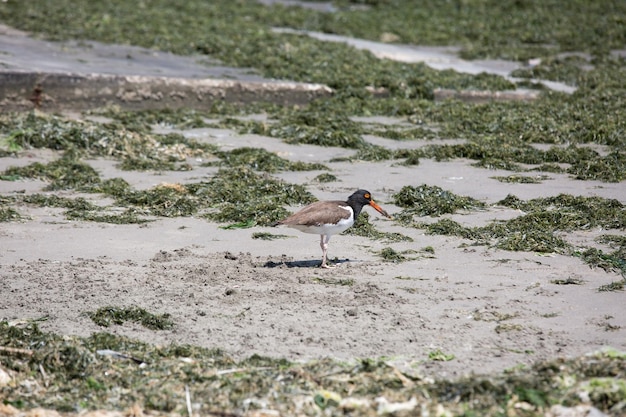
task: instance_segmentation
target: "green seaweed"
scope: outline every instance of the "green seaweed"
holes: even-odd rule
[[[433,139],[439,138],[438,134],[433,130],[420,126],[412,128],[405,128],[401,129],[396,127],[388,126],[383,126],[385,127],[366,130],[365,133],[378,136],[385,138],[399,140]]]
[[[544,180],[549,179],[549,177],[545,175],[532,176],[518,175],[511,175],[507,176],[500,176],[490,177],[504,183],[534,184],[540,184]]]
[[[284,239],[289,237],[288,235],[278,234],[274,234],[266,232],[256,232],[252,234],[252,238],[254,239],[265,240],[271,240]]]
[[[604,157],[600,157],[589,160],[578,160],[572,163],[571,167],[567,169],[567,172],[573,175],[576,179],[585,180],[597,180],[609,182],[620,182],[626,179],[626,154],[619,151],[615,151]]]
[[[72,210],[97,210],[96,206],[82,197],[72,198],[62,197],[52,194],[41,194],[37,193],[35,194],[25,195],[16,197],[16,200],[29,204],[36,205],[42,207],[49,207],[66,208]]]
[[[511,75],[515,77],[528,78],[535,78],[556,81],[560,81],[573,86],[577,85],[582,74],[591,64],[585,57],[576,55],[570,56],[558,56],[540,60],[539,64],[531,67],[514,70]]]
[[[428,356],[429,360],[434,361],[450,361],[456,358],[454,354],[447,354],[442,351],[438,349],[428,353]]]
[[[358,415],[379,416],[377,397],[399,402],[415,396],[421,410],[434,414],[443,410],[455,415],[500,415],[505,409],[515,414],[520,410],[510,401],[513,396],[522,398],[534,407],[535,414],[544,415],[552,404],[577,405],[586,401],[603,412],[624,413],[623,396],[626,378],[623,353],[610,351],[574,358],[539,361],[528,367],[520,367],[502,373],[428,381],[405,374],[384,360],[364,358],[352,365],[328,359],[295,363],[256,355],[237,361],[224,354],[221,350],[175,344],[160,346],[102,332],[94,333],[90,337],[62,336],[41,331],[35,322],[18,327],[0,321],[0,343],[2,347],[3,367],[9,372],[14,383],[2,387],[3,402],[27,410],[43,408],[76,413],[99,409],[144,411],[185,413],[185,385],[189,388],[192,399],[201,398],[196,412],[203,414],[221,413],[240,414],[250,406],[250,392],[263,399],[265,408],[275,410],[285,415],[320,413],[314,398],[320,395],[341,401],[342,397],[360,401]],[[431,360],[452,360],[455,356],[435,349],[428,354]],[[351,286],[351,280],[324,279],[318,282],[328,285]],[[574,382],[570,384],[555,384],[555,374]],[[332,402],[324,402],[329,412],[340,411]],[[25,381],[37,382],[41,386],[34,392]],[[351,390],[346,390],[345,380],[350,380]],[[588,400],[581,399],[582,392]]]
[[[608,271],[624,271],[624,246],[621,239],[615,237],[606,239],[614,245],[618,245],[617,251],[605,255],[600,249],[590,248],[580,252],[557,234],[561,232],[570,232],[576,230],[587,230],[597,227],[608,229],[626,229],[626,206],[614,199],[606,199],[598,197],[586,197],[561,194],[555,197],[541,198],[523,201],[511,194],[496,204],[524,211],[525,214],[506,221],[494,221],[483,227],[466,227],[450,219],[445,218],[429,224],[413,222],[414,210],[411,206],[415,193],[406,193],[399,196],[403,199],[395,204],[410,207],[398,216],[401,222],[411,226],[426,229],[430,234],[453,235],[472,240],[477,244],[488,244],[501,249],[514,251],[553,252],[578,256],[591,266],[598,266]],[[421,199],[421,195],[416,196]]]
[[[43,189],[49,191],[69,189],[79,189],[85,187],[90,187],[100,182],[100,178],[98,174],[92,167],[85,163],[74,159],[70,157],[63,157],[54,161],[44,164],[37,162],[21,167],[10,167],[5,170],[3,174],[20,178],[31,178],[45,180],[51,182]]]
[[[312,108],[295,112],[289,116],[281,119],[280,121],[269,128],[268,133],[270,136],[282,138],[288,143],[295,144],[307,144],[321,146],[332,146],[356,149],[366,146],[366,143],[361,136],[362,132],[360,124],[351,120],[344,114],[333,114],[326,112],[321,112],[314,107]]]
[[[136,306],[124,308],[108,306],[109,307],[102,307],[93,312],[86,313],[89,318],[96,324],[103,327],[109,327],[113,324],[120,325],[127,321],[131,321],[136,322],[149,329],[154,330],[162,330],[171,329],[174,324],[169,314],[154,314],[149,312],[142,308]]]
[[[478,166],[523,171],[525,163],[554,172],[564,169],[576,178],[616,182],[624,180],[625,155],[624,58],[609,53],[610,48],[621,48],[625,36],[621,30],[624,5],[605,1],[592,4],[582,1],[503,5],[499,3],[442,7],[437,1],[427,2],[417,9],[409,2],[379,3],[366,10],[341,9],[330,14],[305,9],[247,3],[236,6],[221,0],[210,4],[193,1],[179,7],[154,0],[151,6],[141,10],[118,1],[103,6],[83,1],[81,8],[66,0],[55,0],[54,13],[43,13],[37,2],[9,3],[0,10],[0,19],[28,30],[44,33],[55,39],[88,38],[108,42],[129,43],[183,54],[206,53],[230,65],[257,68],[264,76],[323,83],[335,88],[335,95],[298,108],[253,105],[245,107],[216,102],[205,112],[182,110],[152,111],[134,114],[111,110],[108,114],[118,122],[96,128],[74,122],[65,124],[67,135],[55,133],[55,122],[49,122],[42,141],[3,122],[2,130],[17,147],[43,141],[52,148],[69,140],[78,148],[92,150],[103,130],[118,141],[141,132],[143,136],[153,124],[169,124],[185,127],[205,126],[205,118],[225,114],[241,128],[295,142],[362,149],[367,146],[361,135],[374,131],[350,120],[353,115],[404,116],[419,126],[413,131],[388,129],[390,137],[431,135],[434,127],[438,138],[463,138],[469,143],[447,146],[435,145],[407,156],[406,164],[416,164],[423,156],[437,159],[474,158]],[[407,64],[384,60],[341,43],[324,42],[301,35],[272,32],[274,26],[323,30],[375,39],[390,37],[405,42],[463,45],[463,56],[522,59],[542,58],[533,75],[575,83],[578,89],[572,94],[546,92],[533,102],[464,103],[452,100],[433,103],[434,89],[510,89],[515,87],[501,77],[485,74],[470,75],[447,71],[435,71],[422,64]],[[571,149],[541,151],[530,146],[538,142],[558,145],[594,143],[609,146],[609,155]],[[126,168],[157,169],[189,169],[183,165],[148,163],[131,155]],[[239,120],[232,117],[256,110],[267,111],[271,123]],[[369,149],[360,153],[367,160],[402,157],[389,152],[379,155]],[[587,52],[591,58],[569,53],[573,51]],[[371,86],[385,93],[374,97]],[[583,31],[576,30],[581,20],[586,22]],[[202,16],[212,16],[209,27]],[[127,132],[119,131],[119,122],[126,126]],[[161,160],[164,155],[152,155],[151,159]],[[557,163],[570,165],[559,169]],[[113,147],[118,154],[124,148]],[[68,23],[67,15],[76,17]]]
[[[338,179],[335,175],[328,173],[324,173],[317,175],[313,180],[313,181],[321,183],[325,183],[334,182],[338,181]]]
[[[533,199],[524,202],[511,195],[502,200],[497,204],[521,210],[526,212],[539,222],[541,226],[549,227],[553,230],[569,231],[576,230],[584,230],[599,227],[607,229],[622,229],[626,227],[626,206],[616,199],[607,199],[599,197],[593,197],[575,196],[567,194],[559,194],[559,196]]]
[[[120,206],[133,208],[140,211],[143,215],[152,216],[172,217],[189,216],[195,214],[199,210],[200,206],[197,198],[190,195],[185,187],[176,184],[172,185],[162,185],[146,190],[141,191],[131,190],[117,197],[116,201]]]
[[[596,55],[607,54],[609,50],[619,48],[626,42],[622,27],[626,7],[619,2],[602,1],[591,3],[580,0],[569,2],[531,0],[523,3],[456,3],[445,9],[440,1],[426,1],[418,9],[409,1],[396,1],[391,8],[388,1],[367,2],[371,6],[366,8],[343,7],[332,13],[296,7],[287,7],[277,4],[267,7],[252,2],[235,5],[226,1],[206,3],[192,1],[178,8],[164,1],[153,1],[139,13],[136,7],[117,1],[109,5],[82,3],[84,7],[76,8],[72,2],[57,0],[54,12],[45,13],[33,5],[10,4],[2,9],[0,19],[13,19],[14,25],[23,29],[44,32],[59,39],[75,38],[88,36],[101,41],[122,43],[131,40],[135,44],[183,53],[202,50],[227,62],[243,64],[262,53],[267,56],[258,66],[270,70],[285,57],[297,58],[299,44],[284,48],[280,54],[271,55],[272,45],[256,51],[253,47],[273,39],[265,28],[283,26],[341,34],[375,40],[390,36],[395,42],[434,45],[463,45],[463,57],[496,57],[519,60],[579,49]],[[238,38],[241,43],[241,50],[232,50]],[[308,71],[321,70],[325,66],[318,64]],[[206,25],[202,17],[211,18],[212,25]],[[75,17],[70,22],[61,19],[68,15]]]
[[[598,288],[598,291],[604,292],[619,291],[623,291],[626,287],[626,279],[622,279],[622,280],[615,281],[611,283],[602,285]]]
[[[274,173],[280,171],[300,171],[323,170],[329,170],[326,166],[316,163],[292,162],[262,148],[257,148],[243,147],[225,152],[219,151],[214,153],[221,160],[218,162],[213,162],[202,164],[205,166],[247,166],[256,170],[270,173]]]
[[[64,215],[70,220],[92,221],[96,222],[114,224],[144,224],[153,220],[146,218],[144,213],[132,208],[130,208],[120,212],[106,213],[103,209],[99,210],[68,210]]]
[[[84,155],[112,157],[131,169],[189,169],[185,159],[201,150],[185,145],[182,154],[170,145],[182,138],[163,138],[148,131],[154,124],[167,124],[183,128],[204,126],[213,115],[226,115],[225,126],[323,146],[341,146],[357,150],[357,158],[373,161],[401,159],[410,166],[425,158],[441,159],[468,158],[481,167],[566,173],[579,180],[624,181],[626,139],[625,60],[609,52],[624,47],[626,3],[604,0],[488,2],[460,1],[424,1],[416,8],[414,2],[377,0],[340,4],[333,14],[280,5],[266,6],[256,2],[194,1],[173,4],[159,0],[138,3],[55,0],[51,4],[36,0],[27,2],[4,2],[0,7],[0,20],[18,28],[57,39],[89,39],[135,45],[185,54],[205,53],[228,64],[254,68],[267,77],[324,83],[336,89],[334,97],[297,108],[269,109],[271,123],[242,121],[233,117],[247,112],[218,101],[207,113],[179,111],[111,116],[117,122],[102,125],[31,114],[0,116],[0,134],[9,146],[0,152],[3,157],[34,147],[77,152],[76,162]],[[551,404],[578,405],[583,397],[606,414],[624,414],[624,355],[597,355],[543,362],[501,375],[429,382],[413,381],[405,386],[396,369],[382,361],[364,360],[355,368],[327,360],[295,365],[255,358],[238,363],[219,352],[188,346],[157,347],[102,333],[83,339],[45,334],[32,325],[19,329],[0,322],[0,345],[32,350],[33,356],[3,355],[3,364],[17,381],[2,389],[3,402],[26,408],[45,407],[68,412],[114,407],[120,410],[138,403],[149,409],[186,414],[183,385],[192,386],[194,398],[203,398],[198,414],[244,414],[250,410],[250,391],[283,415],[320,413],[319,408],[306,408],[321,390],[345,394],[345,381],[350,380],[351,394],[370,401],[358,411],[339,409],[329,401],[324,412],[378,415],[376,397],[402,401],[415,396],[423,414],[486,415],[546,414]],[[461,46],[464,58],[542,59],[540,64],[515,74],[561,80],[578,88],[572,95],[545,91],[534,102],[472,104],[455,101],[433,102],[435,88],[496,90],[515,88],[501,77],[433,71],[422,64],[404,64],[379,59],[348,46],[317,41],[306,36],[274,33],[271,27],[290,27],[402,43]],[[572,198],[526,202],[510,199],[506,203],[527,213],[514,223],[498,222],[483,228],[468,228],[445,218],[427,227],[431,230],[463,236],[480,243],[502,243],[509,247],[572,251],[562,240],[551,240],[555,232],[600,227],[623,230],[623,207],[610,203]],[[186,192],[147,192],[158,204],[136,197],[137,205],[129,202],[128,213],[157,213],[175,200],[199,204],[186,209],[193,213],[216,212],[246,204],[246,192],[251,192],[253,204],[239,221],[250,221],[274,207],[303,203],[312,196],[280,201],[280,191],[263,189],[266,177],[252,173],[250,181],[222,172],[214,184],[236,194],[231,200],[203,183],[185,184]],[[402,117],[415,124],[415,139],[435,128],[436,137],[463,139],[460,145],[429,144],[425,149],[408,152],[368,146],[361,137],[373,130],[348,121],[353,115]],[[623,243],[610,241],[611,251],[581,249],[589,263],[623,272]],[[74,205],[96,215],[106,215],[86,200],[38,196],[14,198],[6,203],[46,204],[71,210]],[[131,190],[123,182],[77,184],[120,200]],[[143,359],[147,367],[137,368],[129,361],[94,355],[97,349],[115,349]],[[228,176],[240,187],[260,188],[260,193],[236,190],[219,181]],[[567,387],[553,383],[556,373],[577,382]],[[588,52],[590,61],[560,55],[571,51]],[[624,289],[624,280],[606,286],[608,290]],[[388,138],[402,137],[403,131],[389,130]],[[540,150],[534,144],[554,145],[552,149]],[[603,152],[582,145],[604,146]],[[366,88],[382,92],[375,97]]]
[[[390,247],[387,247],[378,252],[378,254],[385,262],[391,262],[396,263],[405,262],[411,259],[404,255],[409,252],[414,254],[414,251],[405,252],[399,252]]]
[[[408,236],[399,233],[381,232],[376,229],[373,224],[369,221],[370,217],[369,213],[363,211],[356,220],[353,226],[344,232],[343,234],[367,237],[367,238],[375,240],[383,240],[387,242],[399,242],[406,241],[411,242],[414,240]]]
[[[266,175],[259,175],[251,169],[244,166],[226,169],[221,169],[207,182],[186,185],[188,189],[198,200],[211,209],[203,215],[211,220],[221,222],[244,222],[252,220],[258,225],[268,226],[287,216],[289,212],[282,206],[311,203],[315,198],[300,185],[290,184]]]
[[[594,239],[600,243],[606,244],[613,248],[621,248],[626,247],[626,236],[606,234],[604,234]]]
[[[17,115],[10,114],[0,117],[0,133],[7,134],[23,148],[46,148],[65,152],[63,160],[69,165],[70,161],[81,164],[78,160],[83,156],[116,158],[121,161],[120,165],[122,169],[135,170],[153,169],[158,170],[185,170],[191,167],[185,162],[188,156],[206,156],[217,150],[215,146],[190,140],[179,134],[157,135],[145,132],[141,130],[137,132],[129,130],[118,124],[112,123],[104,124],[87,121],[68,120],[58,116],[44,115],[40,113],[29,112]]]
[[[41,207],[50,207],[63,208],[67,209],[64,214],[69,220],[78,220],[99,222],[117,224],[139,224],[148,222],[149,220],[139,214],[136,210],[131,208],[118,212],[107,212],[107,208],[98,206],[88,201],[84,197],[71,198],[54,195],[46,195],[37,193],[15,197],[15,201],[35,205]]]
[[[429,234],[436,234],[441,235],[456,236],[468,239],[476,240],[480,242],[484,240],[484,236],[478,230],[465,227],[450,219],[444,218],[434,223],[428,224],[418,224],[415,226],[425,228]]]
[[[248,219],[248,220],[235,223],[231,223],[227,225],[223,226],[218,226],[222,229],[228,230],[239,229],[243,229],[250,228],[256,226],[256,221],[253,219]]]
[[[355,284],[355,280],[351,278],[340,279],[329,277],[316,277],[312,278],[313,282],[327,285],[342,286],[352,286]]]
[[[99,207],[80,197],[74,199],[52,195],[33,194],[7,199],[7,202],[16,201],[43,206],[67,208],[66,217],[70,219],[122,224],[127,223],[144,223],[151,220],[150,217],[171,217],[190,216],[198,214],[214,221],[233,223],[245,223],[251,226],[256,224],[267,226],[287,216],[288,212],[283,206],[309,203],[315,200],[313,196],[305,190],[303,186],[291,184],[263,175],[259,175],[247,167],[238,167],[219,170],[209,181],[185,184],[164,184],[145,190],[133,190],[126,181],[120,178],[115,178],[84,185],[83,191],[108,195],[114,198],[115,202],[113,206]]]
[[[495,246],[501,249],[516,251],[525,251],[545,253],[568,253],[570,246],[566,241],[554,234],[558,229],[558,222],[561,221],[559,214],[543,213],[539,212],[537,213],[531,213],[508,221],[500,222],[494,222],[487,226],[476,229],[480,236],[486,240],[495,241]]]
[[[552,283],[558,285],[581,285],[585,282],[582,279],[573,277],[567,277],[569,278],[561,279],[556,279],[549,281]]]
[[[397,193],[393,195],[394,204],[400,207],[404,208],[403,215],[434,216],[438,216],[449,213],[454,213],[459,210],[474,210],[484,208],[485,204],[470,197],[462,197],[436,186],[431,186],[423,184],[417,187],[411,186],[405,186]]]
[[[18,211],[10,207],[5,207],[2,205],[0,205],[0,222],[2,222],[17,221],[22,219],[22,217]]]
[[[126,111],[119,108],[109,107],[109,108],[86,112],[87,115],[95,115],[107,117],[113,119],[121,124],[127,129],[137,132],[148,132],[152,131],[153,127],[159,125],[174,126],[180,129],[202,128],[208,126],[203,113],[196,110],[184,109],[166,109],[154,110]]]
[[[626,247],[624,246],[615,251],[609,253],[605,253],[601,250],[596,248],[589,248],[579,252],[575,252],[580,258],[593,267],[598,267],[608,272],[619,272],[626,277]]]
[[[121,196],[125,194],[131,190],[130,184],[122,178],[118,177],[103,180],[84,189],[86,191],[93,193],[100,193],[108,195],[115,197]]]

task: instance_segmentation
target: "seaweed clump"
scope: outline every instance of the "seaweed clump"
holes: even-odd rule
[[[24,178],[34,178],[49,181],[44,190],[49,191],[71,189],[77,189],[92,186],[100,181],[99,175],[92,167],[85,163],[75,159],[70,156],[65,156],[54,161],[44,164],[37,162],[31,164],[23,167],[10,167],[5,170],[3,175],[13,176],[17,179]]]
[[[518,175],[509,175],[507,176],[497,176],[492,178],[504,183],[508,183],[531,184],[540,184],[544,180],[548,179],[549,177],[545,175],[530,176]]]
[[[410,250],[399,252],[389,247],[385,247],[377,254],[386,262],[401,263],[415,258],[413,257],[409,257],[404,255],[413,254],[417,252],[413,250]]]
[[[221,169],[207,181],[184,184],[162,184],[147,190],[129,190],[115,196],[117,204],[142,216],[181,217],[200,215],[213,221],[239,224],[268,226],[289,214],[282,206],[308,203],[314,201],[313,197],[303,186],[287,183],[263,174],[259,174],[243,165],[238,167]]]
[[[626,286],[626,236],[610,235],[606,234],[598,237],[596,241],[603,244],[607,244],[613,250],[607,253],[600,249],[596,248],[588,248],[574,253],[592,267],[598,267],[608,272],[616,272],[621,273],[623,279],[601,286],[598,291],[614,291],[623,290]]]
[[[157,217],[186,217],[199,214],[213,221],[222,222],[245,223],[251,225],[269,225],[287,216],[289,212],[282,206],[311,203],[315,198],[301,185],[290,184],[266,175],[261,175],[246,167],[220,169],[209,181],[185,184],[165,183],[146,190],[134,190],[121,178],[110,179],[85,186],[84,191],[104,194],[114,198],[114,204],[109,206],[99,206],[81,197],[71,198],[52,195],[36,194],[15,196],[6,200],[41,206],[66,208],[65,216],[70,219],[114,223],[145,223]]]
[[[326,183],[338,181],[338,179],[335,175],[328,173],[322,173],[315,177],[313,180],[319,183]]]
[[[150,189],[138,191],[136,190],[131,190],[117,197],[117,204],[127,207],[131,207],[139,211],[141,215],[168,217],[181,217],[190,216],[196,213],[201,206],[197,198],[189,194],[188,190],[185,186],[178,184],[162,184]]]
[[[283,359],[273,359],[255,355],[237,362],[220,351],[185,345],[158,346],[106,333],[96,333],[86,338],[43,333],[34,322],[18,327],[0,321],[0,356],[12,382],[0,387],[4,407],[13,412],[43,408],[75,413],[101,409],[122,411],[135,407],[135,412],[182,414],[187,413],[185,397],[190,396],[199,414],[243,414],[253,404],[283,415],[355,412],[364,416],[376,416],[400,403],[410,413],[428,410],[429,414],[474,415],[518,415],[522,407],[525,415],[545,415],[553,405],[576,406],[584,401],[603,412],[618,415],[626,411],[623,399],[626,392],[626,354],[610,350],[576,358],[537,362],[531,367],[496,374],[428,381],[404,373],[382,360],[362,359],[353,365],[327,359],[296,364]],[[434,360],[452,360],[454,355],[423,352]],[[349,280],[320,280],[327,285],[353,285]]]
[[[233,167],[242,166],[246,166],[259,171],[273,173],[280,171],[300,171],[323,170],[328,170],[328,168],[321,164],[300,162],[302,161],[293,162],[283,158],[273,153],[261,148],[242,147],[226,152],[214,152],[221,162],[216,163],[215,162],[203,164],[207,166],[212,166],[216,165]]]
[[[587,230],[600,227],[606,230],[624,230],[626,226],[626,207],[617,200],[597,197],[586,197],[561,194],[555,197],[541,198],[523,201],[511,194],[496,204],[522,210],[525,214],[506,221],[494,221],[485,226],[475,227],[467,227],[449,218],[444,218],[432,223],[417,222],[413,220],[415,213],[426,215],[430,213],[453,213],[456,206],[448,203],[455,200],[456,196],[445,197],[443,209],[436,205],[425,203],[425,208],[421,207],[423,196],[417,193],[414,187],[404,187],[402,191],[394,196],[397,205],[407,207],[396,217],[407,225],[425,229],[431,234],[458,236],[470,240],[479,245],[491,245],[503,250],[549,253],[554,252],[579,257],[592,267],[599,267],[607,271],[626,274],[626,258],[624,238],[620,236],[604,235],[597,242],[611,245],[614,250],[606,253],[596,248],[576,248],[562,237],[563,233],[578,230]],[[605,289],[612,290],[623,288],[625,283],[618,281]],[[468,202],[462,199],[459,207],[464,208],[471,207],[472,199]]]
[[[623,18],[626,8],[621,2],[527,2],[492,4],[487,7],[465,4],[445,8],[437,2],[424,3],[417,9],[410,1],[374,2],[365,10],[340,9],[330,14],[299,8],[252,3],[240,4],[222,0],[210,2],[193,1],[174,6],[160,0],[145,9],[118,1],[101,5],[85,1],[56,0],[53,12],[41,8],[36,2],[9,2],[0,9],[0,19],[17,27],[56,39],[91,39],[107,42],[136,45],[183,54],[204,54],[230,65],[255,68],[266,77],[323,83],[335,89],[335,95],[298,108],[247,106],[266,111],[277,120],[271,124],[230,120],[244,128],[297,143],[364,149],[368,146],[361,136],[368,131],[349,117],[379,115],[406,117],[416,124],[434,126],[438,138],[463,138],[470,143],[446,146],[434,145],[411,155],[408,163],[415,164],[422,157],[475,159],[477,166],[523,171],[525,163],[553,169],[564,163],[564,170],[577,179],[619,182],[626,178],[624,82],[624,58],[610,52],[624,46]],[[411,64],[378,59],[373,54],[342,43],[324,42],[305,35],[275,32],[272,27],[287,27],[418,44],[463,45],[462,56],[475,58],[540,59],[540,64],[517,71],[518,76],[537,76],[563,81],[578,88],[573,94],[545,91],[533,102],[493,102],[478,104],[455,101],[433,102],[436,88],[496,90],[512,89],[517,86],[504,78],[490,74],[469,75],[451,71],[436,71],[423,64]],[[166,123],[187,127],[207,126],[207,115],[240,115],[248,110],[218,102],[206,113],[175,110],[111,115],[117,122],[95,127],[87,124],[65,123],[65,135],[42,135],[43,142],[56,146],[69,139],[76,147],[92,152],[100,147],[95,138],[125,146],[106,146],[120,154],[132,149],[124,166],[130,169],[189,169],[179,152],[167,145],[155,154],[144,151],[137,141],[163,139],[147,133],[150,125]],[[11,128],[11,121],[3,120],[0,127],[16,147],[39,142],[38,137]],[[414,131],[388,133],[388,137],[433,135],[418,128]],[[363,157],[396,158],[394,152],[368,152]],[[584,149],[581,144],[606,145],[608,153]],[[201,150],[180,142],[185,155]],[[547,151],[532,148],[538,143],[556,145]],[[54,122],[46,124],[47,133],[56,131]],[[210,16],[212,24],[207,28],[205,16]]]
[[[113,324],[120,325],[127,321],[131,321],[136,322],[149,329],[154,330],[162,330],[171,329],[174,324],[169,314],[153,314],[142,308],[136,307],[121,308],[110,306],[100,308],[93,312],[88,312],[87,316],[96,324],[103,327],[109,327]]]
[[[290,237],[287,235],[280,234],[276,234],[265,232],[256,232],[251,235],[252,239],[267,240],[271,240],[284,239]]]
[[[524,202],[511,194],[496,204],[498,204],[524,211],[529,215],[536,217],[542,227],[548,227],[552,230],[558,231],[587,230],[596,227],[601,227],[605,229],[626,229],[626,206],[616,199],[607,199],[599,197],[593,197],[575,196],[567,194],[559,194],[559,196],[533,199]]]
[[[0,222],[4,222],[17,221],[22,219],[21,215],[18,211],[8,205],[15,199],[0,196]]]
[[[257,225],[268,226],[285,217],[289,214],[283,205],[307,204],[316,200],[302,185],[291,184],[272,178],[267,175],[261,175],[246,167],[241,166],[235,168],[221,169],[207,182],[186,185],[186,189],[209,210],[203,215],[208,219],[219,222],[233,222],[237,223],[253,221]]]
[[[6,207],[0,206],[0,222],[4,222],[15,221],[19,220],[23,217],[19,214],[19,212],[14,209],[10,207]]]
[[[425,216],[438,216],[449,213],[454,213],[459,210],[472,210],[485,208],[485,204],[475,199],[465,196],[458,196],[448,191],[436,186],[429,186],[424,184],[416,187],[410,186],[405,186],[397,193],[393,195],[394,204],[404,209],[402,216],[412,215]]]
[[[617,200],[597,197],[585,197],[562,194],[555,197],[541,198],[523,201],[511,194],[496,204],[522,210],[525,214],[506,221],[495,221],[485,226],[477,227],[466,227],[453,220],[445,218],[429,224],[408,222],[413,226],[427,229],[430,234],[452,235],[472,240],[479,244],[493,245],[497,248],[514,251],[526,251],[547,253],[555,252],[579,257],[591,266],[597,266],[609,271],[626,273],[625,255],[624,251],[626,246],[619,236],[604,235],[599,242],[610,244],[615,250],[607,254],[596,248],[578,249],[558,235],[561,233],[600,227],[607,230],[622,230],[626,228],[626,207]]]
[[[381,232],[375,228],[373,224],[369,221],[370,217],[369,213],[363,211],[356,220],[353,226],[345,231],[344,234],[366,237],[375,240],[383,240],[387,242],[411,242],[414,240],[408,236],[399,233]]]
[[[103,124],[86,121],[67,120],[61,117],[30,112],[28,113],[6,115],[0,118],[0,133],[6,134],[15,145],[25,149],[34,148],[45,148],[64,152],[72,158],[66,158],[65,162],[75,161],[82,156],[115,158],[120,161],[120,168],[128,170],[188,170],[191,166],[185,160],[191,156],[206,156],[215,150],[214,146],[200,143],[190,140],[179,134],[157,135],[142,131],[136,132],[114,123]],[[33,175],[40,174],[42,167],[35,166]],[[57,167],[48,167],[47,171]]]

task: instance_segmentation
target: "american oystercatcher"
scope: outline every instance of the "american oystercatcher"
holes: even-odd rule
[[[369,205],[386,217],[390,218],[389,214],[376,203],[373,200],[370,192],[365,190],[360,189],[355,192],[345,201],[320,201],[310,204],[299,211],[284,219],[276,223],[276,225],[284,225],[308,233],[320,235],[320,243],[323,253],[322,262],[320,266],[324,268],[329,268],[326,262],[328,245],[330,239],[332,235],[340,233],[352,226],[364,206]]]

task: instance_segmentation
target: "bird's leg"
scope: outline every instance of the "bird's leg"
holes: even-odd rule
[[[320,246],[323,252],[322,262],[320,266],[320,267],[325,268],[331,268],[334,266],[330,266],[326,264],[327,256],[328,244],[330,239],[330,235],[324,236],[325,235],[320,235]]]

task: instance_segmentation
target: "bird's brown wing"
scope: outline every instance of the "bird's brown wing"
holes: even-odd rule
[[[333,224],[338,222],[342,219],[346,219],[350,217],[352,210],[343,201],[318,201],[307,206],[283,220],[278,222],[279,225],[292,225],[314,226],[324,224]]]

